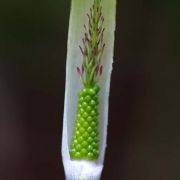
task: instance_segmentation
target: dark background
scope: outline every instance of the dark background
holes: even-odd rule
[[[170,0],[145,0],[119,0],[117,8],[117,25],[115,46],[114,67],[112,77],[110,101],[108,144],[102,180],[180,180],[180,175],[180,103],[180,44],[180,28],[179,24],[180,14],[178,1]],[[8,0],[0,2],[0,180],[55,180],[64,179],[64,174],[60,151],[63,115],[65,72],[67,37],[70,7],[70,1],[52,0],[37,1],[33,0]]]

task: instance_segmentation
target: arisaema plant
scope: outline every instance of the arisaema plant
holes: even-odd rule
[[[72,0],[70,20],[69,28],[67,56],[66,73],[65,103],[64,110],[63,134],[62,143],[62,153],[63,161],[66,177],[66,179],[77,180],[81,179],[88,180],[95,180],[100,178],[103,167],[106,144],[108,117],[108,103],[110,79],[112,68],[114,42],[115,20],[116,0]]]

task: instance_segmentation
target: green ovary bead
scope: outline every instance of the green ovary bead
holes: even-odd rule
[[[79,100],[77,106],[77,114],[73,133],[71,142],[70,151],[70,155],[71,159],[82,160],[82,159],[91,160],[96,160],[99,156],[99,151],[98,130],[98,97],[99,87],[96,85],[92,86],[83,88],[78,94]]]

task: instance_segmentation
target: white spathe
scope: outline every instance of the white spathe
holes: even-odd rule
[[[76,109],[78,97],[77,96],[78,91],[82,88],[82,84],[76,72],[76,67],[82,65],[82,56],[80,52],[78,46],[83,43],[81,42],[84,32],[83,25],[87,24],[87,20],[88,20],[86,15],[89,11],[93,3],[93,0],[72,0],[71,9],[69,28],[68,39],[67,53],[66,74],[65,100],[64,109],[63,129],[62,142],[62,155],[66,178],[68,180],[96,180],[100,179],[103,167],[106,145],[107,136],[108,114],[108,104],[109,96],[110,80],[112,68],[113,59],[114,43],[115,19],[116,9],[116,0],[102,0],[102,12],[105,19],[104,24],[105,30],[104,37],[104,41],[106,45],[105,50],[103,54],[102,60],[103,66],[103,71],[102,75],[99,79],[99,84],[101,88],[100,93],[99,120],[99,134],[100,154],[99,158],[95,161],[77,160],[71,160],[69,154],[69,148],[71,140],[74,123],[76,115]]]

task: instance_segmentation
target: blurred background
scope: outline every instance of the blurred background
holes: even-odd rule
[[[180,75],[180,34],[180,20],[179,2],[174,0],[145,0],[119,0],[117,7],[117,23],[114,62],[111,87],[108,135],[108,144],[102,180],[180,180],[180,175]],[[0,2],[0,180],[54,180],[65,179],[61,157],[61,139],[64,101],[65,70],[67,38],[70,8],[70,1],[52,0],[39,1],[29,0],[5,0]]]

